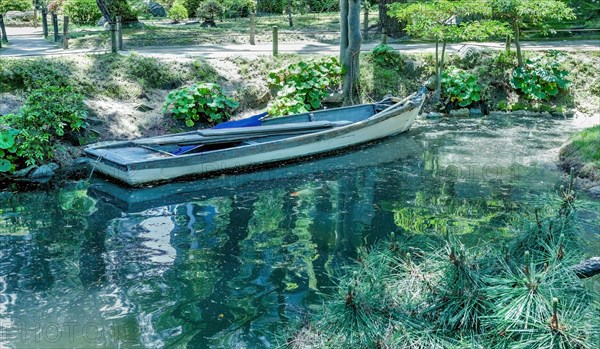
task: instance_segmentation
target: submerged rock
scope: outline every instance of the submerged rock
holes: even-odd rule
[[[450,111],[450,115],[454,117],[467,117],[471,114],[470,113],[469,109],[465,108],[463,108],[456,110],[452,110]]]
[[[478,108],[471,108],[469,111],[471,116],[482,116],[483,114],[482,110]]]

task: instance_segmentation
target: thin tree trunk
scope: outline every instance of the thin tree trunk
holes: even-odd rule
[[[405,3],[409,2],[406,0],[379,0],[379,22],[381,29],[385,28],[387,34],[392,37],[401,37],[404,33],[405,23],[399,21],[394,17],[389,15],[388,12],[389,9],[387,5],[398,2]]]
[[[444,72],[444,63],[446,56],[446,41],[442,41],[442,58],[440,61],[440,67],[438,71],[437,86],[435,92],[435,102],[439,102],[442,97],[442,75]]]
[[[441,59],[438,60],[437,55],[438,57],[438,42],[436,42],[436,63],[438,67],[436,71],[437,71],[436,82],[436,89],[434,97],[434,102],[439,102],[441,98],[441,83],[444,63],[445,61],[446,41],[443,41],[442,46],[441,55]]]
[[[439,91],[438,86],[440,85],[437,83],[441,81],[440,71],[439,56],[439,40],[436,40],[435,49],[435,72],[436,84],[436,88],[433,100],[435,104],[436,103],[439,102],[440,96],[442,94],[438,93]]]
[[[286,7],[287,16],[288,16],[289,27],[293,27],[292,10],[292,0],[287,0]]]
[[[516,50],[517,52],[518,66],[521,67],[523,66],[522,51],[521,53],[520,34],[519,23],[516,19],[513,23],[513,27],[515,36],[514,38]]]
[[[346,68],[346,72],[343,78],[343,96],[345,105],[352,104],[358,95],[359,61],[359,57],[361,44],[360,21],[360,0],[341,0],[340,4],[341,14],[340,28],[341,32],[340,49],[340,60],[342,65]]]

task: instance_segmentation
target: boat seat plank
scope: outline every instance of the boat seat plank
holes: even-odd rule
[[[192,134],[180,135],[180,136],[148,138],[133,141],[132,143],[136,145],[157,145],[176,144],[180,145],[189,144],[210,144],[237,141],[242,141],[253,138],[266,137],[276,135],[295,135],[315,132],[330,128],[339,127],[351,124],[353,123],[349,121],[315,121],[317,122],[297,123],[283,124],[279,125],[259,126],[237,128],[200,130]]]
[[[287,123],[288,124],[270,125],[246,127],[233,128],[219,129],[199,130],[198,134],[208,137],[217,136],[248,134],[248,135],[259,133],[269,134],[283,132],[305,130],[320,129],[343,126],[353,123],[349,121],[315,121],[313,122]]]

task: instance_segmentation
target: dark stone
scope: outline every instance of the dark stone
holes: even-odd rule
[[[588,194],[589,192],[590,196],[597,198],[600,198],[600,184],[599,186],[595,186],[588,189]]]
[[[163,6],[159,4],[154,2],[150,2],[148,5],[149,12],[155,17],[166,17],[167,14]]]
[[[147,112],[152,110],[155,108],[145,105],[146,104],[141,104],[137,106],[136,105],[135,109],[142,112]]]
[[[436,89],[436,83],[437,79],[435,75],[432,75],[424,84],[424,85],[428,90],[433,91]]]
[[[405,71],[408,76],[413,77],[417,76],[421,68],[417,61],[409,59],[405,61]]]
[[[452,110],[450,113],[451,116],[456,117],[468,117],[470,114],[469,109],[465,108],[463,108],[456,110]]]
[[[107,22],[107,21],[103,15],[98,21],[97,24],[97,26],[104,27]]]
[[[483,114],[482,110],[477,108],[471,108],[469,111],[471,116],[482,116]]]
[[[46,181],[50,179],[55,175],[55,171],[59,168],[59,165],[55,163],[50,163],[39,167],[32,172],[29,176],[29,178],[34,180],[41,181]]]
[[[35,169],[38,167],[34,165],[32,165],[18,171],[15,171],[12,175],[13,177],[20,178],[25,177]]]
[[[201,25],[201,27],[214,28],[218,27],[213,19],[206,19]]]

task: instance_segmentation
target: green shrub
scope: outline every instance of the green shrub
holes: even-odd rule
[[[171,112],[174,118],[180,120],[185,120],[186,125],[190,127],[194,126],[195,122],[202,121],[211,125],[228,120],[233,110],[239,106],[238,102],[225,96],[220,86],[210,83],[199,83],[191,86],[172,91],[167,95],[163,110],[164,113],[172,106]]]
[[[102,15],[95,0],[67,0],[63,6],[63,14],[69,16],[74,24],[95,24]]]
[[[459,106],[466,107],[481,100],[480,92],[481,88],[479,87],[477,76],[473,74],[457,68],[453,68],[444,72],[442,76],[442,82],[443,92],[450,100],[452,102],[458,103]]]
[[[187,19],[189,15],[188,14],[188,10],[179,1],[175,1],[175,2],[171,8],[168,13],[168,17],[174,21],[177,22]]]
[[[398,67],[402,64],[402,60],[400,55],[398,51],[393,48],[385,44],[381,44],[373,48],[372,52],[373,60],[377,65],[384,67]]]
[[[223,5],[224,11],[224,16],[228,18],[247,17],[251,12],[255,11],[255,1],[251,0],[220,0],[221,4]]]
[[[11,169],[13,170],[21,165],[32,165],[45,162],[53,158],[56,140],[65,136],[68,132],[77,131],[85,127],[86,109],[82,95],[77,93],[69,86],[65,87],[48,85],[44,85],[39,88],[32,90],[28,96],[24,106],[19,114],[10,114],[2,116],[1,122],[8,127],[8,131],[3,131],[4,136],[12,132],[16,143],[16,148],[10,147],[9,137],[5,138],[6,142],[3,147],[8,147],[10,154],[4,153],[4,159],[11,162]],[[5,161],[0,167],[6,169]]]
[[[71,67],[63,61],[43,59],[16,59],[14,60],[4,60],[0,66],[0,90],[19,89],[29,90],[41,87],[43,85],[49,83],[59,86],[64,86],[68,84],[68,78],[70,75]]]
[[[203,18],[208,20],[212,20],[217,17],[221,16],[224,10],[222,5],[216,1],[212,0],[208,0],[201,3],[197,9],[195,13],[197,18]]]
[[[533,59],[528,59],[524,67],[520,67],[515,69],[511,80],[511,84],[515,89],[520,90],[527,98],[535,100],[550,100],[551,97],[558,95],[560,91],[564,91],[568,89],[571,83],[567,78],[569,72],[561,69],[560,57],[563,55],[557,51],[553,51],[544,56]]]
[[[337,59],[333,57],[327,57],[319,60],[304,61],[292,64],[286,68],[275,71],[269,73],[268,81],[271,86],[279,90],[275,99],[268,107],[269,114],[275,116],[279,116],[310,111],[319,108],[323,99],[329,95],[329,90],[338,86],[343,70]]]
[[[188,15],[190,18],[197,14],[194,12],[196,11],[202,2],[204,0],[176,0],[173,4],[174,7],[176,3],[180,3],[186,8]]]
[[[257,2],[257,11],[262,12],[272,13],[276,13],[281,14],[283,11],[284,5],[283,1],[279,0],[262,0]]]
[[[30,0],[0,0],[0,14],[4,14],[9,11],[26,11],[32,8],[32,1]]]

